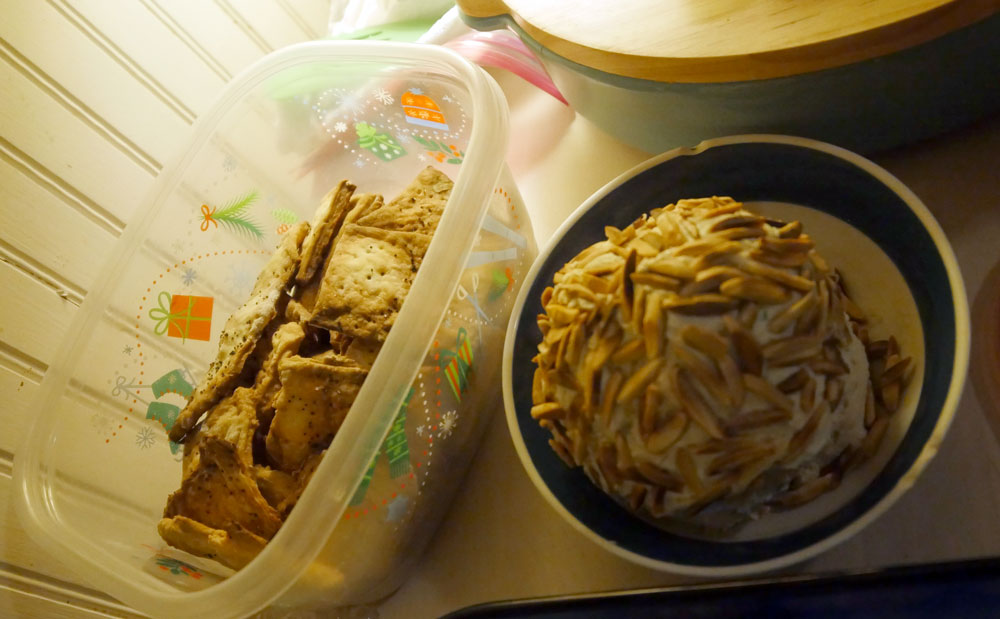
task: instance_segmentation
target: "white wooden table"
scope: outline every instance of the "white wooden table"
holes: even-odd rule
[[[540,496],[521,467],[501,411],[495,418],[456,502],[412,578],[377,610],[382,617],[432,617],[472,604],[495,600],[657,586],[693,581],[639,567],[606,552],[571,528]],[[969,382],[950,432],[941,450],[912,490],[885,514],[855,538],[808,563],[786,572],[812,573],[1000,555],[1000,446],[988,419],[1000,420],[1000,402],[981,399]],[[1000,261],[1000,118],[994,118],[937,139],[871,157],[914,190],[936,217],[956,250],[971,304],[983,290],[1000,288],[1000,267],[987,285],[988,274]],[[621,144],[554,100],[509,76],[497,74],[512,107],[512,134],[508,160],[529,209],[539,244],[544,244],[562,220],[599,187],[649,156]],[[973,369],[985,380],[1000,385],[1000,367]]]

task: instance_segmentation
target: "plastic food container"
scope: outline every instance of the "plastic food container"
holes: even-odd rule
[[[80,311],[60,354],[47,373],[34,408],[36,422],[15,464],[20,514],[32,536],[96,587],[155,617],[244,616],[271,604],[283,608],[326,608],[371,602],[394,591],[429,541],[477,447],[488,418],[500,404],[499,377],[503,338],[513,300],[536,251],[527,213],[503,161],[507,138],[507,107],[499,88],[484,71],[443,48],[383,42],[329,41],[292,46],[268,56],[233,81],[213,109],[200,119],[181,155],[164,170],[136,219],[126,230]],[[167,497],[180,484],[182,448],[165,435],[216,351],[219,332],[228,315],[241,304],[284,230],[297,220],[309,220],[324,193],[343,177],[390,200],[426,165],[434,165],[455,181],[450,200],[404,305],[351,410],[300,501],[263,552],[239,573],[168,547],[155,530]]]

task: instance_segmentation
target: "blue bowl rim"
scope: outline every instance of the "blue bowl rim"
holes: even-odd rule
[[[820,141],[794,136],[763,134],[749,134],[721,137],[703,141],[696,146],[676,148],[644,161],[610,181],[581,204],[554,233],[540,252],[525,279],[515,302],[505,341],[502,370],[502,388],[507,421],[518,456],[533,483],[548,503],[575,529],[607,550],[634,563],[653,569],[700,577],[733,577],[774,570],[809,559],[849,539],[882,514],[909,489],[938,450],[957,410],[967,373],[970,343],[970,322],[967,298],[957,259],[940,225],[919,198],[897,178],[873,162],[851,151]],[[536,468],[520,430],[514,398],[512,369],[516,337],[527,299],[539,272],[570,229],[596,204],[618,187],[643,172],[674,158],[697,155],[713,148],[754,143],[786,145],[815,150],[837,158],[868,173],[898,196],[910,209],[933,241],[946,273],[951,293],[955,324],[954,356],[948,389],[933,429],[919,453],[893,487],[865,512],[831,535],[790,553],[764,560],[728,565],[695,565],[656,559],[622,547],[604,538],[581,521],[562,504],[545,482]]]

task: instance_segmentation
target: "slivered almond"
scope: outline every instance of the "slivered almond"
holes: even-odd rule
[[[712,294],[704,294],[690,297],[672,297],[664,302],[664,307],[675,312],[687,315],[714,315],[726,312],[734,308],[736,303],[734,299],[724,295]]]
[[[632,330],[641,334],[642,330],[643,319],[646,307],[647,287],[639,287],[634,289],[630,322],[631,322]]]
[[[740,252],[743,248],[741,244],[731,241],[725,241],[708,251],[703,253],[696,259],[695,266],[699,271],[708,268],[729,257]]]
[[[810,369],[817,373],[834,376],[839,376],[847,373],[847,368],[839,362],[821,358],[810,359],[807,364]]]
[[[644,339],[647,358],[651,359],[660,355],[663,347],[663,335],[666,329],[667,314],[662,308],[662,293],[658,291],[648,295],[646,299],[646,305],[642,321],[642,331]]]
[[[691,490],[694,495],[698,495],[705,489],[698,471],[696,464],[692,455],[687,448],[681,448],[676,451],[675,461],[677,469],[681,476],[684,482]]]
[[[716,373],[712,365],[684,347],[675,345],[672,348],[679,364],[691,374],[705,389],[714,401],[720,404],[727,410],[733,407],[734,403],[730,394]]]
[[[674,474],[654,464],[645,461],[636,462],[636,469],[640,476],[657,485],[669,491],[675,491],[680,490],[683,484],[681,480]]]
[[[900,351],[897,340],[896,340],[895,336],[890,336],[888,342],[888,349],[887,351],[888,355],[899,355]]]
[[[730,484],[723,480],[712,485],[704,490],[696,496],[694,501],[689,505],[685,511],[691,517],[695,516],[715,501],[719,500],[726,496],[731,490]]]
[[[594,292],[582,284],[576,283],[563,283],[560,287],[562,291],[569,293],[573,296],[579,297],[587,300],[593,302],[597,300]]]
[[[823,400],[814,410],[806,422],[793,436],[789,441],[784,460],[789,463],[801,455],[817,430],[822,419],[829,411],[828,404]]]
[[[782,255],[756,249],[750,252],[749,256],[755,260],[774,266],[781,267],[800,267],[806,262],[807,258],[806,254],[802,253],[793,253]]]
[[[867,322],[867,317],[863,310],[852,300],[848,296],[844,295],[842,298],[843,307],[848,316],[854,320],[860,322]]]
[[[690,296],[707,292],[717,291],[720,284],[725,281],[734,277],[746,276],[744,272],[734,267],[722,265],[705,267],[697,273],[693,282],[687,283],[681,291],[682,296]]]
[[[735,253],[740,251],[744,248],[740,243],[723,239],[709,237],[704,239],[690,241],[675,250],[674,255],[678,257],[684,256],[697,258],[711,252],[720,252]]]
[[[758,440],[754,438],[742,437],[729,437],[721,439],[709,439],[695,446],[689,446],[693,453],[701,455],[712,454],[748,449],[759,446]]]
[[[656,376],[662,366],[663,362],[663,358],[657,358],[648,361],[631,375],[625,381],[615,401],[620,404],[626,403],[639,395],[645,388]]]
[[[562,337],[558,339],[555,353],[554,366],[557,370],[563,368],[565,361],[566,350],[569,341],[569,337]]]
[[[743,204],[739,202],[733,202],[715,207],[703,214],[705,219],[710,219],[721,215],[733,213],[743,208]]]
[[[815,287],[814,281],[808,278],[788,272],[787,270],[770,266],[757,261],[740,257],[738,261],[740,268],[751,274],[756,275],[772,280],[790,288],[803,292],[807,292],[811,290]]]
[[[813,249],[808,252],[808,259],[820,276],[830,273],[831,269],[828,263]]]
[[[651,260],[644,263],[644,268],[651,272],[679,279],[690,279],[694,278],[697,272],[693,266],[683,262],[668,258],[669,259]]]
[[[618,433],[615,438],[616,466],[619,471],[623,472],[627,472],[634,468],[634,464],[629,447],[625,438],[621,433]]]
[[[787,396],[766,380],[757,375],[744,373],[743,378],[744,385],[748,391],[755,394],[765,401],[777,407],[790,413],[794,413],[794,404]]]
[[[816,244],[806,235],[802,235],[795,238],[764,238],[760,240],[760,246],[764,251],[780,255],[787,255],[799,253],[805,254],[813,248]]]
[[[581,273],[581,277],[584,286],[585,286],[595,294],[605,294],[610,293],[613,288],[611,283],[608,279],[587,273]]]
[[[643,355],[645,343],[643,339],[633,339],[624,344],[613,353],[610,358],[611,362],[618,365],[622,365],[641,358]]]
[[[530,413],[532,417],[537,420],[542,419],[555,419],[565,417],[565,412],[559,404],[554,402],[543,402],[532,407]]]
[[[624,381],[624,376],[619,372],[613,372],[608,378],[604,386],[601,401],[600,413],[603,422],[606,428],[610,425],[611,414],[613,410],[615,401]]]
[[[736,354],[738,364],[742,372],[757,375],[761,374],[763,367],[763,357],[760,348],[752,334],[741,328],[730,333]]]
[[[837,486],[839,481],[836,475],[829,473],[828,474],[818,477],[792,490],[784,492],[775,499],[774,503],[779,507],[787,509],[803,505],[813,500],[822,494],[831,490]]]
[[[553,439],[549,439],[548,443],[549,445],[566,465],[572,468],[578,465],[573,458],[569,450],[568,450],[559,442]]]
[[[788,411],[776,408],[769,408],[749,411],[740,414],[730,419],[725,426],[726,433],[731,436],[775,424],[789,422],[792,418],[792,414]]]
[[[674,246],[679,245],[687,240],[671,215],[664,213],[656,216],[656,224],[662,235],[665,243],[669,246]]]
[[[539,366],[534,372],[532,386],[532,400],[533,404],[539,404],[545,402],[546,378],[544,370]]]
[[[759,313],[759,309],[757,305],[752,303],[746,303],[739,309],[739,320],[746,329],[752,329]]]
[[[862,454],[867,458],[873,457],[877,451],[884,438],[889,425],[889,421],[888,417],[882,416],[877,416],[866,436],[859,449]]]
[[[640,419],[640,432],[643,436],[647,436],[656,429],[658,413],[663,400],[662,390],[658,387],[656,383],[651,383],[646,387]]]
[[[843,382],[837,378],[829,377],[826,382],[824,396],[832,409],[836,408],[843,396],[844,386]]]
[[[785,378],[777,384],[777,388],[783,393],[788,394],[796,391],[804,387],[810,377],[806,369],[800,368],[799,369]]]
[[[688,416],[683,413],[679,412],[672,415],[663,426],[650,434],[646,440],[646,446],[652,453],[663,453],[673,445],[683,436],[687,429],[688,425]]]
[[[780,333],[784,331],[803,315],[809,308],[814,306],[818,300],[814,290],[810,291],[778,313],[771,318],[768,323],[768,329],[773,333]]]
[[[716,222],[710,227],[710,231],[715,232],[728,229],[740,227],[758,227],[764,225],[764,218],[756,215],[735,215],[720,220]]]
[[[762,348],[764,356],[770,366],[777,367],[783,367],[795,364],[814,357],[821,352],[822,346],[818,339],[812,336],[792,336],[770,342]]]
[[[554,288],[551,286],[547,286],[543,291],[541,295],[541,303],[543,307],[549,303],[554,292]]]
[[[881,401],[890,414],[895,412],[898,408],[900,395],[900,381],[896,381],[891,383],[882,385],[880,389]]]
[[[777,231],[779,238],[785,239],[798,237],[801,233],[802,229],[802,224],[798,221],[793,221],[779,228]]]
[[[719,289],[722,294],[736,298],[749,300],[762,304],[779,304],[788,300],[788,294],[786,289],[764,278],[752,277],[735,277],[721,283]]]
[[[597,458],[597,464],[606,482],[612,490],[616,488],[622,483],[622,477],[616,466],[616,456],[615,449],[609,444],[604,444],[598,449]]]
[[[681,219],[679,223],[680,227],[689,238],[694,239],[698,239],[701,237],[700,232],[698,228],[693,222],[688,219]]]
[[[608,361],[617,349],[623,336],[620,330],[615,329],[609,332],[606,330],[604,335],[598,338],[596,345],[588,351],[585,362],[590,369],[594,371],[600,370]]]
[[[660,251],[659,248],[652,245],[643,239],[639,238],[635,238],[628,242],[625,246],[628,249],[636,251],[641,258],[646,258],[658,255]]]
[[[635,238],[635,234],[636,234],[634,226],[630,225],[624,229],[620,230],[612,226],[605,226],[605,234],[609,241],[619,246],[622,246],[629,241]]]
[[[760,238],[767,234],[763,228],[757,227],[737,227],[713,233],[713,237],[736,241],[737,240],[749,238]]]
[[[627,500],[629,507],[632,511],[637,511],[645,500],[647,491],[645,486],[638,484],[634,484],[629,493]]]
[[[910,357],[899,359],[897,355],[894,360],[891,358],[887,359],[885,368],[880,378],[880,383],[885,384],[901,380],[910,364],[911,360]]]
[[[745,396],[745,389],[743,385],[741,372],[736,363],[729,355],[716,359],[716,363],[734,403],[734,407],[737,409],[742,406]]]
[[[714,438],[720,438],[724,435],[714,415],[696,389],[685,371],[675,365],[670,372],[670,381],[676,391],[675,396],[677,400],[686,411],[688,416],[704,430],[710,436]]]
[[[631,278],[633,285],[641,285],[675,291],[680,289],[681,281],[675,278],[649,271],[644,272],[636,272],[632,273]]]
[[[617,253],[605,253],[594,258],[588,262],[582,267],[584,272],[595,276],[606,275],[620,269],[622,262],[622,257],[617,255]]]
[[[578,360],[584,344],[584,330],[581,324],[577,323],[570,328],[566,347],[563,352],[565,362],[571,366],[575,365]]]
[[[865,405],[865,410],[864,423],[866,428],[870,428],[875,421],[876,416],[874,391],[870,381],[867,387]]]
[[[794,335],[802,335],[808,333],[812,333],[815,329],[819,316],[819,300],[817,296],[817,301],[809,306],[795,322],[795,327],[793,331]]]
[[[706,468],[706,473],[710,476],[741,469],[746,466],[751,464],[760,459],[768,457],[774,454],[774,449],[771,447],[755,447],[750,449],[728,452],[721,454],[710,461]]]
[[[885,357],[887,355],[889,342],[883,339],[870,342],[866,349],[866,354],[869,359]]]
[[[554,303],[549,303],[545,308],[554,326],[564,326],[573,323],[579,314],[579,310]]]
[[[719,335],[706,329],[693,324],[688,324],[681,331],[681,337],[684,342],[695,349],[714,359],[728,357],[729,349],[729,345],[727,341]]]
[[[637,262],[637,254],[633,248],[628,254],[625,260],[623,270],[623,295],[624,303],[627,307],[632,305],[634,289],[633,283],[631,279],[631,275],[635,270]]]
[[[815,404],[815,400],[817,384],[815,380],[812,376],[808,376],[805,384],[802,388],[799,395],[799,405],[801,409],[807,411],[812,410]]]
[[[664,239],[662,234],[656,227],[656,223],[652,220],[648,220],[644,226],[645,229],[639,233],[639,239],[660,251],[665,247]]]

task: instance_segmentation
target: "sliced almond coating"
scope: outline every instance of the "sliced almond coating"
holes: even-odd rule
[[[557,370],[564,367],[566,352],[565,353],[569,341],[569,337],[560,337],[556,343],[554,365]]]
[[[808,376],[805,384],[802,388],[799,395],[799,402],[800,408],[807,411],[812,410],[815,404],[815,400],[817,384],[815,380],[812,376]]]
[[[867,322],[867,317],[863,310],[852,300],[848,296],[844,295],[842,299],[843,308],[850,318],[859,322]]]
[[[877,358],[882,358],[887,355],[889,342],[883,339],[884,340],[877,340],[870,342],[866,349],[866,354],[869,360]]]
[[[770,383],[759,376],[752,374],[744,374],[743,379],[744,385],[748,391],[755,394],[765,401],[777,407],[790,413],[794,413],[794,404],[787,396]]]
[[[581,298],[592,302],[596,302],[597,298],[594,292],[582,284],[576,283],[564,283],[560,285],[560,291],[564,293],[569,299],[577,298]]]
[[[837,486],[839,481],[836,475],[829,473],[809,481],[799,487],[781,494],[776,498],[775,503],[779,507],[787,509],[803,505],[813,500],[822,494],[831,490]]]
[[[672,215],[666,213],[662,213],[656,217],[656,224],[665,242],[669,246],[676,246],[685,242],[686,238],[675,221]]]
[[[630,306],[633,300],[634,286],[631,277],[636,268],[637,260],[637,254],[635,250],[631,250],[625,260],[623,274],[623,286],[624,304]]]
[[[754,277],[737,277],[724,281],[719,288],[721,293],[731,297],[753,301],[762,304],[777,304],[787,302],[788,294],[785,288],[766,279]]]
[[[613,288],[611,283],[608,279],[587,273],[581,273],[580,275],[583,285],[596,294],[607,294],[611,292]],[[545,302],[543,299],[543,305]]]
[[[692,494],[697,495],[704,491],[704,485],[698,472],[696,464],[690,451],[686,448],[681,448],[676,451],[675,461],[677,469],[681,476],[686,486],[691,490]]]
[[[834,376],[839,376],[847,373],[847,368],[839,362],[821,358],[815,358],[809,360],[807,364],[811,370],[817,373]]]
[[[769,365],[777,367],[789,365],[813,358],[822,352],[822,342],[814,336],[793,336],[772,341],[762,347],[762,352]]]
[[[644,272],[632,272],[631,279],[633,285],[641,285],[675,291],[680,289],[680,281],[676,278],[649,271]]]
[[[814,250],[810,250],[808,253],[808,259],[819,275],[824,275],[830,273],[831,269],[828,263]]]
[[[638,484],[634,484],[629,493],[627,500],[629,508],[633,511],[637,511],[644,503],[647,491],[645,486]]]
[[[681,480],[671,472],[653,464],[645,461],[641,461],[636,464],[636,469],[641,476],[651,482],[669,491],[679,491],[683,485]]]
[[[617,365],[623,365],[636,360],[642,358],[644,351],[645,344],[643,339],[632,339],[623,345],[611,355],[611,362]]]
[[[640,418],[640,432],[643,436],[647,436],[656,429],[658,413],[663,400],[663,393],[656,383],[651,383],[646,388]]]
[[[624,376],[619,372],[613,372],[607,380],[603,390],[600,410],[602,421],[606,427],[610,425],[611,414],[613,410],[615,401],[624,381]]]
[[[570,367],[574,366],[579,358],[584,345],[584,330],[582,325],[578,322],[569,329],[569,334],[567,338],[567,345],[563,352],[565,361]]]
[[[866,458],[870,458],[874,456],[882,442],[888,429],[889,423],[888,417],[881,416],[877,416],[860,447],[860,451]]]
[[[650,434],[646,440],[646,446],[648,450],[654,453],[664,453],[680,439],[686,432],[688,425],[688,416],[683,413],[678,412],[673,415],[661,428]]]
[[[731,266],[719,265],[706,267],[700,270],[693,281],[686,284],[681,290],[682,296],[690,296],[710,292],[718,291],[719,285],[723,282],[734,277],[746,276],[744,272]]]
[[[750,257],[755,260],[768,264],[772,266],[794,268],[802,266],[807,261],[807,255],[803,253],[793,253],[782,255],[756,249],[750,252]]]
[[[823,417],[830,411],[826,402],[821,402],[816,407],[804,425],[793,435],[788,444],[787,450],[784,458],[786,462],[790,462],[799,457],[803,452],[815,434]]]
[[[732,202],[730,203],[715,207],[705,213],[704,218],[706,219],[710,219],[721,215],[733,213],[742,209],[743,204],[739,202]]]
[[[796,321],[809,309],[817,304],[817,297],[814,291],[810,291],[778,313],[771,318],[768,323],[768,329],[773,333],[780,333],[784,331]]]
[[[870,382],[869,381],[867,388],[866,394],[864,423],[866,428],[870,428],[875,421],[876,416],[874,390]]]
[[[797,391],[805,386],[809,378],[809,373],[803,368],[799,368],[799,369],[785,378],[777,384],[777,388],[784,393],[788,394]]]
[[[684,342],[693,348],[714,359],[718,359],[729,356],[729,344],[724,338],[717,334],[693,324],[688,324],[681,331],[681,337]]]
[[[644,262],[644,267],[647,271],[678,279],[693,279],[697,272],[693,265],[670,258],[656,260],[655,259]]]
[[[656,223],[652,220],[648,220],[645,225],[644,230],[640,232],[638,238],[643,242],[655,248],[658,252],[663,250],[666,246],[663,236],[660,231],[656,228]]]
[[[820,313],[819,300],[817,296],[817,302],[810,305],[795,322],[795,327],[793,331],[794,335],[800,335],[815,332]]]
[[[793,221],[781,227],[777,231],[779,238],[786,239],[798,237],[802,231],[802,224],[798,221]]]
[[[662,366],[663,362],[663,358],[657,358],[646,362],[643,366],[633,373],[624,383],[615,401],[620,404],[626,403],[639,395],[645,388],[656,376]]]
[[[843,395],[844,385],[840,379],[831,377],[826,380],[824,397],[832,409],[838,405]]]
[[[720,403],[727,409],[732,408],[734,404],[732,397],[716,373],[714,367],[708,362],[684,347],[674,345],[672,349],[680,365],[686,370],[700,383],[716,402]]]
[[[896,340],[895,336],[890,336],[888,342],[888,348],[887,353],[889,356],[894,355],[899,355],[900,351],[897,340]]]
[[[771,425],[782,423],[786,423],[792,419],[792,414],[788,411],[776,408],[769,408],[749,411],[740,414],[730,419],[725,426],[726,433],[731,436],[754,430]]]
[[[720,439],[709,439],[695,446],[687,447],[695,454],[701,455],[721,453],[748,449],[759,446],[759,440],[753,437],[727,437]]]
[[[647,287],[637,287],[634,292],[630,319],[633,332],[641,334],[644,315],[646,309]]]
[[[636,251],[640,258],[648,258],[658,255],[660,251],[659,248],[651,244],[644,239],[637,238],[628,242],[625,246],[628,249]]]
[[[714,232],[739,227],[758,227],[764,225],[764,218],[756,215],[736,215],[721,219],[711,226],[710,231]]]
[[[749,449],[726,452],[717,456],[710,461],[706,468],[706,472],[710,477],[719,474],[739,470],[763,458],[771,457],[774,453],[773,447],[755,447]]]
[[[734,347],[738,364],[741,370],[745,373],[760,375],[763,368],[763,356],[759,346],[752,334],[740,327],[735,329],[730,328],[730,334]]]
[[[642,322],[642,331],[644,338],[647,359],[652,359],[660,355],[663,347],[663,335],[666,330],[667,313],[662,310],[662,293],[655,292],[647,296],[645,309]]]
[[[696,315],[700,316],[720,314],[732,310],[736,304],[735,300],[724,295],[712,294],[704,294],[691,297],[674,297],[667,299],[664,303],[664,307],[675,312],[687,315]]]
[[[623,230],[618,229],[613,226],[605,226],[604,231],[606,236],[610,242],[622,247],[629,241],[635,237],[635,231],[634,227],[630,225]]]
[[[739,320],[746,329],[752,329],[759,313],[759,307],[753,303],[744,303],[739,311]]]
[[[890,413],[894,413],[898,409],[900,394],[900,382],[896,381],[888,384],[884,384],[880,389],[880,393],[882,402],[885,407]]]
[[[616,467],[616,455],[615,450],[610,444],[604,444],[599,448],[596,459],[599,468],[605,481],[611,489],[617,488],[621,483],[622,479],[620,474]]]
[[[578,309],[568,307],[551,302],[544,308],[554,326],[564,326],[572,324],[580,313]]]
[[[692,420],[700,426],[710,436],[714,438],[722,438],[724,434],[715,417],[692,383],[690,378],[685,371],[675,366],[672,370],[672,382],[676,387],[676,392],[677,399]]]

